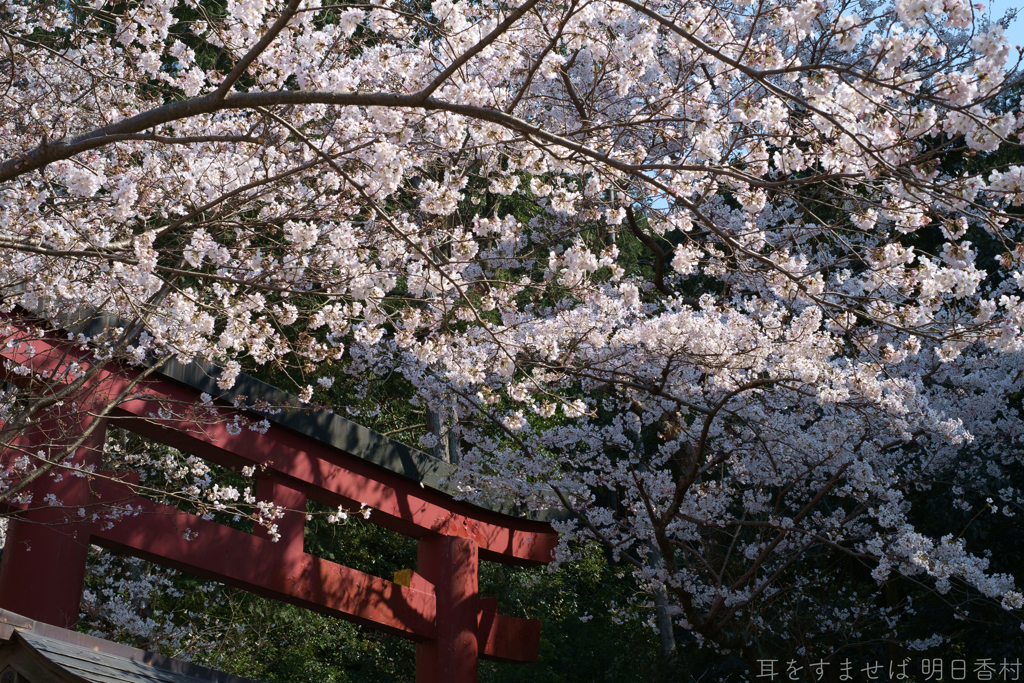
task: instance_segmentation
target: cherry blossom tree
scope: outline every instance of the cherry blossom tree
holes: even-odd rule
[[[125,321],[101,336],[75,339],[85,357],[61,382],[10,362],[2,416],[10,445],[33,421],[71,400],[108,358],[156,369],[164,359],[217,362],[225,390],[243,369],[278,366],[291,372],[303,401],[323,405],[338,378],[403,376],[461,460],[464,494],[567,507],[562,560],[576,538],[598,540],[659,597],[661,619],[753,662],[810,585],[829,581],[826,557],[846,557],[868,567],[879,585],[899,575],[929,587],[958,609],[984,598],[1013,611],[1024,606],[1021,590],[951,530],[925,531],[914,519],[914,499],[988,491],[999,514],[1014,515],[1024,501],[1010,481],[1020,467],[1024,260],[1019,207],[1024,200],[1024,167],[1011,163],[1024,122],[1005,29],[966,1],[545,0],[324,5],[317,0],[66,2],[9,1],[0,8],[0,294],[5,311],[45,329],[99,310]],[[7,476],[5,498],[66,456],[38,463],[28,454]],[[859,616],[837,607],[806,628],[834,634],[853,627]],[[438,446],[438,427],[419,440],[427,450]],[[130,385],[103,405],[112,407],[136,390]]]

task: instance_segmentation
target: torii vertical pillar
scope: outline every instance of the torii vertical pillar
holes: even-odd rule
[[[477,683],[479,647],[477,630],[479,609],[478,576],[479,559],[477,543],[469,539],[450,536],[442,536],[418,540],[418,573],[435,585],[437,637],[435,641],[417,644],[416,683]]]
[[[91,529],[90,488],[87,478],[75,475],[66,467],[98,465],[102,455],[106,424],[102,419],[70,458],[28,486],[33,496],[27,511],[10,519],[0,567],[0,607],[32,619],[64,628],[73,628],[77,622],[87,561]],[[93,418],[76,416],[72,418],[55,418],[44,421],[33,428],[21,445],[30,452],[43,451],[47,460],[54,460],[89,427]],[[45,499],[50,493],[57,497],[60,506],[50,506]],[[78,428],[67,425],[73,421]]]

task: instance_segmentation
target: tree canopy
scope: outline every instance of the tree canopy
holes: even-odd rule
[[[165,360],[217,362],[226,389],[244,369],[290,387],[312,408],[342,410],[459,464],[465,498],[502,497],[525,506],[559,504],[569,511],[557,560],[567,563],[595,541],[651,595],[651,623],[752,663],[775,646],[815,659],[871,637],[923,648],[943,635],[900,630],[920,589],[944,615],[1018,620],[1024,597],[1010,572],[1012,549],[965,532],[979,515],[1012,517],[1020,511],[1024,326],[1020,74],[1003,31],[966,0],[770,0],[495,0],[329,4],[314,0],[6,1],[0,11],[0,306],[45,328],[101,310],[123,321],[102,334],[76,340],[91,358],[57,379],[11,362],[0,408],[4,444],[13,447],[34,421],[68,404],[108,358],[156,370]],[[107,456],[122,469],[157,468],[167,490],[196,505],[269,519],[203,470],[111,449]],[[8,465],[0,500],[24,495],[28,477],[58,476],[62,461],[28,452]],[[848,593],[828,590],[836,576],[855,577]],[[862,638],[864,621],[882,625]]]

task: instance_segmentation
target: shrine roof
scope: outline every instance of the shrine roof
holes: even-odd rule
[[[0,671],[12,669],[18,673],[18,680],[30,683],[260,683],[161,655],[35,621],[6,610],[0,610]]]

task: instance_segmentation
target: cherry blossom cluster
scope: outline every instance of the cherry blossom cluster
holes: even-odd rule
[[[415,387],[415,398],[462,444],[460,491],[470,500],[504,497],[521,505],[567,507],[559,559],[572,557],[572,539],[599,540],[651,590],[668,595],[676,622],[717,647],[755,654],[760,635],[782,627],[852,634],[863,621],[885,622],[909,602],[867,614],[839,601],[810,626],[776,593],[829,577],[802,564],[817,552],[869,562],[876,582],[908,576],[953,599],[983,597],[1016,612],[1024,600],[1012,577],[991,571],[985,555],[950,533],[928,534],[915,525],[915,502],[932,495],[949,499],[1014,514],[1022,502],[1008,480],[1021,466],[1024,425],[1014,403],[1024,381],[1024,166],[1010,162],[1024,127],[1017,67],[1002,26],[965,0],[772,0],[625,0],[405,3],[327,5],[315,0],[230,0],[221,11],[190,0],[137,0],[69,5],[13,0],[0,9],[0,72],[0,303],[5,313],[29,312],[54,324],[98,310],[128,322],[80,344],[96,357],[147,367],[159,359],[217,362],[223,391],[244,371],[271,365],[294,371],[299,400],[320,406],[342,375],[365,385],[399,373]],[[251,490],[216,483],[184,456],[159,467],[170,486],[214,514],[251,501]],[[27,428],[34,404],[24,393],[0,396],[0,415],[12,434]],[[33,370],[16,362],[4,370],[14,380]],[[435,449],[442,434],[430,432],[417,443]],[[228,430],[268,428],[239,418]],[[272,529],[278,510],[255,513]]]

